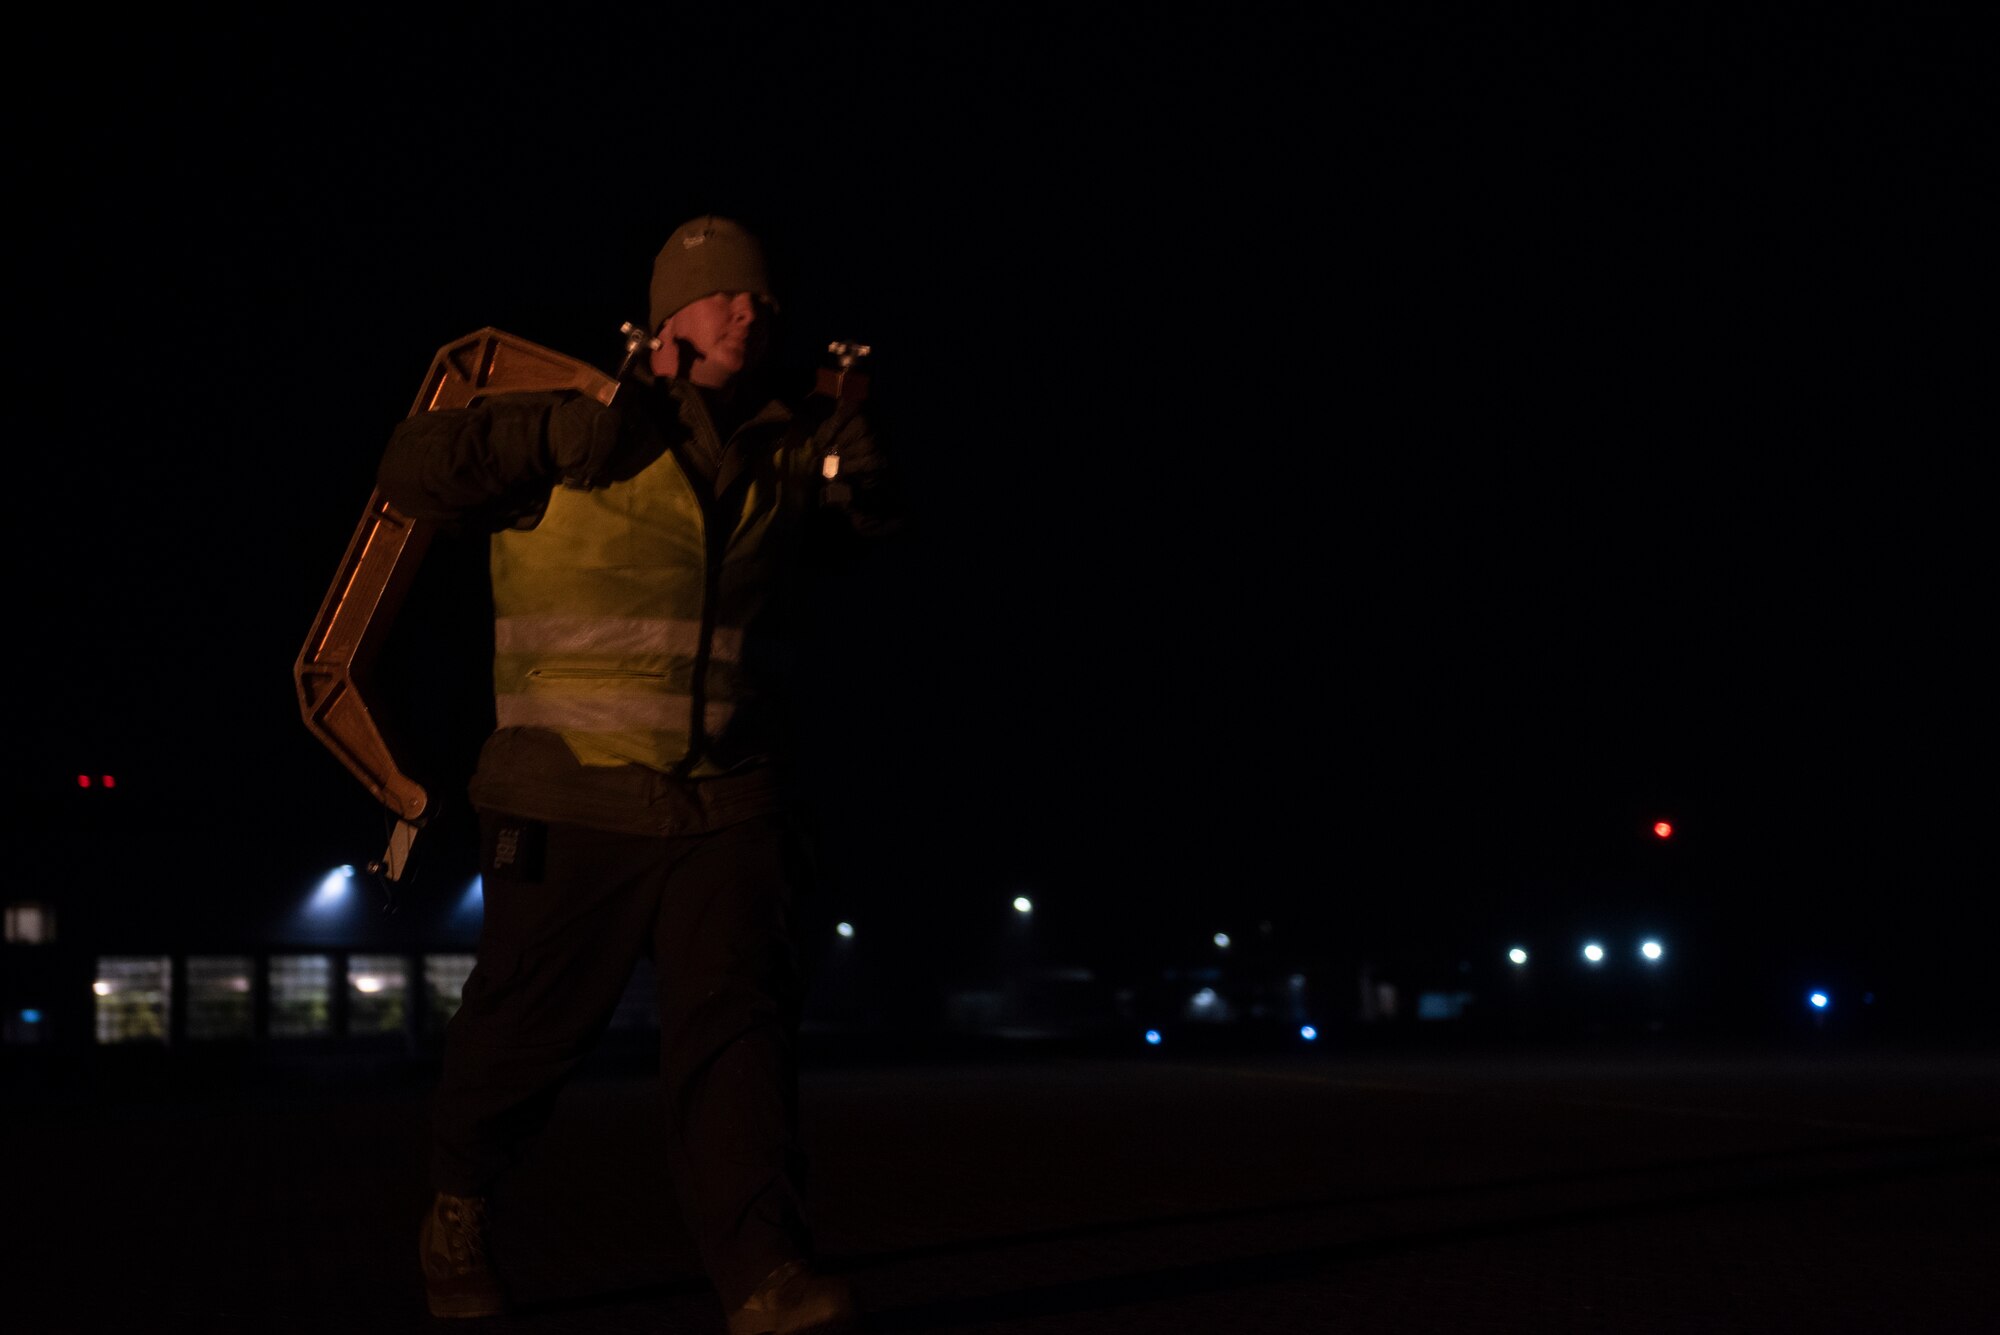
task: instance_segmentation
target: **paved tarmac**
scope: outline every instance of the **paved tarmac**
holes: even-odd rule
[[[1540,1048],[1092,1055],[1030,1050],[816,1061],[804,1079],[815,1220],[827,1256],[856,1281],[878,1332],[1100,1333],[1183,1332],[1953,1332],[2000,1330],[2000,1052],[1966,1049],[1758,1047],[1636,1041]],[[425,1315],[413,1253],[423,1189],[425,1061],[385,1069],[325,1056],[278,1079],[125,1081],[9,1098],[5,1230],[8,1330],[21,1331],[616,1333],[720,1332],[720,1309],[695,1268],[652,1137],[656,1095],[640,1061],[604,1060],[575,1082],[498,1216],[496,1243],[521,1309],[509,1318],[442,1324]]]

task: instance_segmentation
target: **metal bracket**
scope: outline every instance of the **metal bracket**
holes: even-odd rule
[[[406,820],[398,820],[392,832],[388,846],[381,858],[368,864],[367,870],[391,882],[400,882],[406,868],[419,827]]]
[[[622,382],[642,350],[650,352],[661,347],[661,340],[649,334],[647,330],[630,322],[624,322],[619,329],[625,340],[625,354],[620,364],[615,378]]]

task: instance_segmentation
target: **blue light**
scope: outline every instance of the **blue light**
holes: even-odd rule
[[[354,867],[343,865],[328,873],[317,886],[305,907],[308,916],[320,917],[333,915],[348,900],[354,875]]]
[[[452,911],[451,920],[454,927],[465,930],[476,929],[483,921],[484,902],[483,893],[483,877],[475,876],[462,893]]]
[[[20,1020],[27,1024],[40,1024],[42,1017],[41,1013],[38,1009],[28,1008],[20,1011]]]
[[[1145,1032],[1144,1038],[1147,1045],[1157,1046],[1162,1043],[1162,1036],[1158,1030],[1154,1029],[1150,1029]]]
[[[1813,1008],[1824,1010],[1830,1003],[1830,997],[1823,991],[1813,991],[1807,998],[1808,1002]]]
[[[1305,1041],[1313,1041],[1318,1037],[1316,1027],[1310,1025],[1301,1026],[1300,1035]]]

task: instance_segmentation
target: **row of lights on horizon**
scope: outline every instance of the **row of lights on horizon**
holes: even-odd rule
[[[356,873],[352,866],[344,865],[329,873],[316,888],[308,908],[323,911],[344,900]],[[1658,940],[1648,938],[1639,945],[1638,954],[1650,963],[1658,963],[1665,955],[1664,947]],[[1606,958],[1605,947],[1593,939],[1582,946],[1581,955],[1591,965],[1601,964]],[[1529,962],[1529,953],[1524,947],[1514,946],[1507,953],[1507,957],[1516,967],[1523,967]],[[1024,917],[1032,914],[1034,905],[1028,896],[1017,896],[1012,901],[1012,908]],[[842,939],[852,939],[857,933],[852,921],[842,920],[836,924],[835,931]],[[1217,931],[1210,940],[1218,950],[1227,950],[1233,945],[1229,933]],[[468,903],[478,900],[482,889],[481,878],[474,878],[467,892]]]
[[[305,908],[309,914],[323,914],[346,900],[356,875],[354,867],[344,865],[333,870],[319,883]],[[1666,953],[1660,941],[1650,938],[1642,940],[1636,952],[1649,963],[1658,963]],[[1602,964],[1608,955],[1602,943],[1592,939],[1581,948],[1582,959],[1594,966]],[[1823,1013],[1832,1006],[1831,994],[1816,988],[1808,993],[1806,1003],[1813,1011]],[[483,878],[475,878],[468,887],[461,909],[476,906],[483,897]],[[1526,967],[1530,957],[1526,948],[1518,945],[1508,950],[1507,957],[1515,967]],[[1024,917],[1032,913],[1034,905],[1026,895],[1014,897],[1011,907]],[[835,924],[835,933],[844,940],[853,940],[857,930],[852,922],[843,920]],[[382,984],[375,978],[356,978],[356,989],[365,992],[378,990]],[[1216,948],[1226,950],[1232,943],[1226,932],[1216,932],[1211,939]],[[1300,1027],[1300,1038],[1309,1042],[1316,1040],[1319,1032],[1311,1024]],[[92,989],[100,996],[108,996],[116,985],[99,979]],[[1164,1041],[1158,1030],[1147,1030],[1144,1037],[1147,1044],[1156,1047]],[[1669,829],[1655,831],[1663,838],[1668,836]],[[1871,993],[1863,997],[1864,1003],[1875,1000]],[[110,776],[103,776],[107,787],[113,782]]]
[[[344,865],[333,870],[318,884],[307,908],[322,912],[344,901],[356,874],[354,866]],[[1657,962],[1664,957],[1664,947],[1656,939],[1647,939],[1638,947],[1638,953],[1649,962]],[[1584,959],[1592,964],[1600,964],[1607,956],[1601,943],[1593,940],[1585,944],[1581,952]],[[1034,907],[1032,900],[1024,895],[1012,899],[1012,908],[1023,917],[1031,915]],[[1528,964],[1529,954],[1525,947],[1515,946],[1508,951],[1508,958],[1516,967]],[[857,933],[852,921],[842,920],[835,925],[835,931],[842,939],[852,939]],[[1219,950],[1227,950],[1233,945],[1229,933],[1218,931],[1211,936],[1212,944]],[[482,879],[475,877],[467,891],[467,904],[481,899]]]
[[[1594,940],[1586,943],[1580,950],[1581,957],[1588,963],[1594,965],[1601,964],[1607,957],[1607,952],[1601,943]],[[1640,944],[1637,953],[1650,963],[1658,963],[1664,956],[1664,948],[1658,940],[1648,939]],[[1507,951],[1507,959],[1517,967],[1524,967],[1529,961],[1529,953],[1524,947],[1516,946]]]

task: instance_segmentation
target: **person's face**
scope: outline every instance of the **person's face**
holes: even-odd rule
[[[758,365],[767,351],[772,312],[767,300],[749,292],[717,292],[691,302],[666,320],[660,332],[661,346],[652,354],[655,373],[671,376],[681,375],[700,386],[724,389],[740,375]]]

